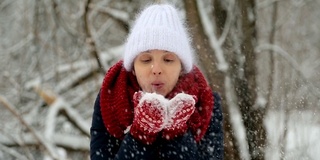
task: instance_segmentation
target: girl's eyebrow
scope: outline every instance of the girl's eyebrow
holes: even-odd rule
[[[145,50],[147,51],[140,52],[143,53],[150,53],[150,50]]]
[[[168,55],[169,56],[175,56],[175,53],[171,52],[168,51],[167,53],[166,51],[164,56]]]
[[[165,53],[170,53],[174,54],[175,53],[170,51],[164,50]]]
[[[174,52],[169,51],[165,50],[164,53],[175,54]]]

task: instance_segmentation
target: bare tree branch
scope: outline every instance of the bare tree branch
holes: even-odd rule
[[[313,83],[309,82],[309,81],[304,75],[303,71],[301,71],[299,64],[284,50],[280,47],[276,45],[270,44],[259,44],[255,49],[257,53],[261,52],[265,50],[267,51],[272,50],[274,51],[271,53],[274,53],[278,54],[284,58],[284,59],[288,61],[291,66],[292,66],[295,71],[297,71],[300,76],[305,84],[307,84],[308,87],[313,95],[319,100],[320,98],[320,91],[319,93],[320,88],[316,87]]]
[[[273,89],[274,78],[275,60],[273,52],[273,50],[270,50],[270,74],[268,77],[268,85],[267,98],[266,109],[268,110],[270,107],[271,97]],[[271,25],[271,29],[270,33],[269,42],[270,44],[274,44],[275,42],[276,24],[278,13],[278,3],[276,0],[273,4],[272,10]]]
[[[77,31],[73,29],[74,28],[68,26],[68,25],[59,14],[58,7],[58,5],[55,0],[51,0],[52,15],[53,19],[54,20],[56,24],[60,25],[66,32],[67,33],[74,38],[78,37],[77,36]]]
[[[227,37],[230,31],[232,23],[234,22],[234,18],[237,16],[234,15],[235,5],[234,1],[230,1],[230,4],[227,9],[226,19],[224,24],[223,31],[218,41],[220,45],[224,45],[222,44],[225,43]]]
[[[2,10],[11,4],[15,2],[15,0],[3,0],[5,1],[1,1],[0,4],[0,12]]]
[[[91,32],[90,22],[89,20],[89,16],[91,0],[87,0],[85,4],[85,12],[83,16],[84,25],[86,38],[86,41],[88,44],[90,54],[95,58],[98,65],[98,69],[97,69],[101,74],[105,74],[105,71],[102,62],[101,63],[100,58],[97,47],[96,42],[95,42]]]

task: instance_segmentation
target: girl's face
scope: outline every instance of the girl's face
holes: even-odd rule
[[[146,92],[154,92],[165,96],[172,91],[176,84],[182,71],[182,67],[180,59],[174,53],[162,50],[151,50],[140,53],[135,59],[133,66],[134,68],[133,73],[136,77],[139,84],[142,90]]]

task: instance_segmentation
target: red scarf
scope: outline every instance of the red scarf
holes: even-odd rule
[[[132,100],[133,95],[135,92],[141,90],[135,76],[131,72],[127,72],[123,66],[123,62],[120,61],[108,70],[103,81],[100,93],[100,103],[102,118],[107,129],[110,134],[119,139],[123,139],[124,135],[124,130],[126,130],[128,126],[132,124],[134,115],[133,111],[134,107]],[[212,92],[203,75],[199,69],[195,65],[191,72],[180,77],[174,89],[168,94],[166,98],[171,99],[177,94],[183,92],[188,94],[197,96],[198,100],[196,103],[196,110],[190,118],[188,122],[188,126],[197,141],[199,141],[204,135],[208,127],[212,113],[213,107],[213,99]]]

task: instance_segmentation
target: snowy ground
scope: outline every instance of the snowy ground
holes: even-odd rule
[[[285,114],[285,112],[280,110],[275,110],[268,113],[265,118],[265,126],[266,124],[268,142],[265,157],[266,160],[320,160],[320,118],[317,111],[303,110],[293,110]],[[233,114],[232,120],[234,124],[236,133],[239,141],[240,141],[240,153],[243,160],[249,160],[248,149],[246,143],[243,125],[240,123],[241,121],[240,117],[236,110],[232,110]]]
[[[319,139],[320,131],[320,118],[316,111],[308,111],[296,110],[291,112],[288,114],[284,114],[284,112],[278,111],[273,111],[268,114],[266,118],[266,123],[268,134],[269,141],[270,145],[267,152],[266,157],[267,160],[278,160],[282,159],[293,160],[320,160],[320,137]],[[282,146],[285,146],[284,154],[280,152]],[[286,127],[287,129],[286,137],[284,135],[284,131]],[[288,120],[286,126],[285,124],[286,119]],[[281,137],[285,137],[284,139]]]

